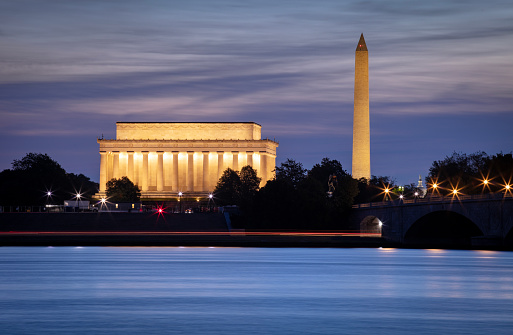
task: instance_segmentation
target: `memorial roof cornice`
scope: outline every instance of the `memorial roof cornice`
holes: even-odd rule
[[[243,142],[270,142],[274,143],[279,144],[279,142],[275,140],[268,139],[268,138],[256,140],[240,139],[233,139],[229,140],[223,139],[207,139],[173,140],[151,139],[108,139],[98,138],[97,141],[98,143],[102,142],[109,143],[120,143],[139,142],[150,143],[148,142],[171,143],[181,143],[202,142],[217,143],[222,142],[220,143]]]
[[[148,122],[139,121],[133,122],[119,121],[121,122],[116,122],[116,124],[253,124],[262,127],[259,123],[253,122],[162,122],[158,121]]]

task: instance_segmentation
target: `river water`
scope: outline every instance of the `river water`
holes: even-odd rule
[[[66,247],[50,248],[0,247],[0,333],[6,334],[358,334],[513,334],[513,253],[484,251],[377,249],[229,248],[152,248]]]

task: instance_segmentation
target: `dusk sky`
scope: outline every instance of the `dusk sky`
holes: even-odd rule
[[[424,177],[434,160],[440,160],[456,151],[466,153],[481,151],[491,154],[513,151],[513,4],[511,0],[469,1],[303,1],[131,0],[117,1],[7,0],[0,3],[0,171],[11,167],[12,162],[30,152],[47,153],[69,172],[81,173],[99,182],[99,148],[96,137],[115,138],[115,121],[134,122],[255,122],[262,125],[262,135],[279,141],[277,164],[291,158],[310,168],[324,157],[339,160],[347,171],[351,172],[354,65],[355,50],[360,34],[364,34],[369,52],[371,146],[371,174],[381,176],[392,176],[400,184],[416,182],[420,173]]]

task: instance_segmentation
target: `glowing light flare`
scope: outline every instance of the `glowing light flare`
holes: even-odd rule
[[[489,192],[491,192],[491,186],[495,185],[491,181],[495,178],[490,178],[489,174],[486,175],[486,178],[481,172],[481,179],[477,178],[477,180],[481,183],[477,186],[482,186],[482,188],[481,192],[483,193],[485,191],[485,187]]]
[[[157,203],[155,212],[157,215],[157,223],[161,215],[165,222],[166,220],[164,214],[167,214],[166,209],[167,211],[167,207],[162,206],[164,205],[158,205]]]
[[[381,191],[383,191],[379,194],[383,194],[383,200],[385,201],[389,200],[389,197],[392,190],[390,187],[390,185],[384,185],[383,183],[383,188],[380,188]]]

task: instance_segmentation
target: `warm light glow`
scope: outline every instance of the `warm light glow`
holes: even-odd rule
[[[435,183],[433,185],[434,190],[435,189],[439,186]]]
[[[420,194],[417,192],[415,192],[414,195],[417,196]]]
[[[483,184],[487,185],[489,182],[486,178],[483,182]]]
[[[181,192],[179,192],[178,195],[180,197],[184,194]]]
[[[404,196],[401,194],[399,198],[402,199],[403,199]]]
[[[212,199],[213,197],[213,195],[211,194],[209,194],[209,198]]]
[[[388,194],[390,192],[389,188],[385,188],[384,192]]]
[[[507,190],[510,190],[511,186],[511,184],[510,186],[509,184],[505,186],[506,191]]]
[[[453,189],[452,193],[455,195],[459,194],[458,193],[458,190],[457,189]]]
[[[100,200],[102,204],[105,204],[106,202],[106,198],[101,198],[101,200]]]

